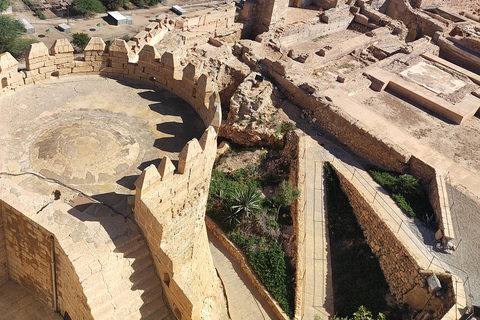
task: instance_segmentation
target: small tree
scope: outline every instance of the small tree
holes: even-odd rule
[[[78,47],[79,47],[82,52],[88,43],[90,39],[90,37],[85,33],[75,33],[72,35],[73,39],[72,43]]]
[[[0,12],[4,11],[9,7],[10,3],[10,1],[8,0],[0,0]]]
[[[21,55],[27,50],[31,43],[37,42],[35,40],[23,39],[19,36],[26,31],[24,25],[19,21],[8,15],[0,15],[0,53],[7,51],[16,57]]]
[[[75,12],[76,12],[81,15],[90,15],[94,13],[98,13],[103,12],[106,10],[104,5],[98,0],[73,0],[72,4],[74,8]]]
[[[298,189],[293,187],[292,183],[288,180],[281,182],[280,187],[275,195],[273,200],[276,206],[278,206],[276,217],[276,220],[278,220],[279,213],[281,208],[284,207],[290,206],[293,201],[293,200],[298,199],[300,193]]]

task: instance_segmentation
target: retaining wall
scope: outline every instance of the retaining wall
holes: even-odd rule
[[[207,216],[205,221],[208,229],[222,244],[235,258],[240,265],[241,265],[242,269],[248,278],[258,291],[262,297],[266,299],[274,312],[278,319],[287,320],[289,318],[281,308],[279,304],[263,285],[258,277],[255,272],[253,268],[248,261],[248,259],[234,243],[230,241],[218,225],[214,222]]]
[[[389,218],[382,215],[381,210],[376,210],[374,206],[366,200],[365,195],[360,192],[353,179],[347,177],[343,171],[334,166],[340,181],[342,189],[348,197],[358,222],[362,229],[368,244],[377,257],[392,294],[398,301],[407,303],[416,310],[426,315],[432,309],[434,319],[441,319],[455,304],[455,293],[453,288],[451,275],[439,273],[442,285],[442,296],[437,296],[427,291],[427,277],[433,273],[421,267],[415,257],[420,256],[415,247],[408,247],[402,239],[404,235],[393,230],[389,222]]]

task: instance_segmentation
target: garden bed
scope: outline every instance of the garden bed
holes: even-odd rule
[[[278,302],[288,316],[293,317],[294,305],[294,299],[295,271],[291,263],[291,257],[294,250],[291,239],[293,231],[289,204],[299,194],[288,180],[289,166],[290,160],[280,156],[279,150],[273,150],[246,148],[233,145],[233,149],[218,159],[212,172],[212,178],[207,209],[207,214],[220,225],[230,238],[242,248],[250,263],[265,286]]]

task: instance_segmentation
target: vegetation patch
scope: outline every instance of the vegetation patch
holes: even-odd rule
[[[334,291],[334,307],[337,319],[345,320],[354,313],[363,314],[360,318],[354,315],[353,319],[373,319],[372,313],[379,319],[383,319],[381,313],[385,314],[387,319],[403,319],[404,311],[397,305],[390,306],[385,300],[389,293],[389,288],[377,259],[366,242],[362,230],[359,226],[348,198],[341,188],[338,176],[329,163],[324,163],[329,234],[330,238],[332,271]],[[366,311],[371,317],[364,317]],[[359,310],[360,305],[366,308]]]
[[[217,160],[212,176],[207,207],[207,214],[218,223],[226,232],[230,239],[237,243],[243,250],[260,279],[288,315],[293,318],[294,304],[294,283],[295,271],[285,250],[288,241],[282,235],[282,227],[293,224],[290,214],[290,204],[298,195],[298,190],[292,186],[291,182],[285,179],[288,175],[288,168],[284,168],[283,161],[277,151],[270,151],[264,150],[258,155],[259,150],[251,148],[242,148],[238,145],[233,147],[231,151]],[[222,162],[235,163],[235,168],[230,170],[224,169],[231,166]],[[251,158],[258,159],[257,163],[252,165]],[[270,190],[269,197],[265,196],[265,190]]]
[[[368,172],[390,195],[401,209],[409,216],[413,218],[417,217],[428,226],[435,221],[435,215],[428,199],[427,195],[416,178],[407,174],[399,174],[391,172],[382,171],[378,169],[370,169]]]
[[[25,28],[22,22],[15,19],[9,15],[0,15],[0,54],[6,51],[10,52],[14,57],[19,57],[26,53],[31,44],[36,42],[35,40],[27,39],[22,39],[21,35],[26,32]]]

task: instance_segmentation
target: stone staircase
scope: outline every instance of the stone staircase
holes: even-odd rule
[[[114,213],[105,206],[97,203],[79,205],[62,203],[57,203],[54,208],[47,207],[41,214],[45,219],[40,218],[48,229],[54,233],[58,242],[70,261],[76,273],[92,315],[95,320],[170,320],[174,319],[166,305],[160,280],[156,273],[155,267],[147,244],[136,223],[131,219]],[[70,284],[64,282],[59,284],[59,288]]]
[[[84,281],[80,280],[92,312],[94,319],[117,319],[132,320],[137,319],[154,320],[171,320],[170,312],[167,307],[163,298],[163,293],[160,280],[156,273],[154,264],[145,240],[134,223],[127,218],[128,233],[116,239],[112,239],[116,247],[111,251],[101,250],[99,258],[101,269],[86,279]],[[93,277],[101,279],[100,284],[87,281]]]

